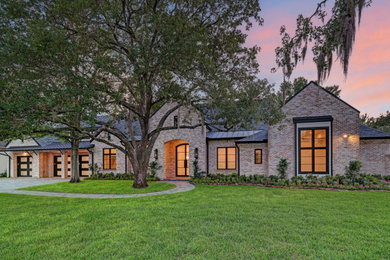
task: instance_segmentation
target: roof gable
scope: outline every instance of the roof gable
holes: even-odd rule
[[[6,147],[8,148],[13,147],[25,147],[36,146],[40,146],[40,144],[33,138],[29,138],[24,140],[19,139],[10,141],[7,145]]]
[[[309,83],[294,95],[287,100],[284,106],[285,106],[292,100],[296,97],[307,88],[310,87],[316,87],[320,89],[325,93],[326,93],[336,99],[349,107],[359,113],[360,113],[360,111],[349,104],[343,100],[332,93],[328,91],[324,88],[318,85],[316,82],[310,81]]]

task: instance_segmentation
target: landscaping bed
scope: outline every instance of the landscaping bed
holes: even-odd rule
[[[75,183],[63,182],[58,183],[35,186],[23,188],[20,190],[45,191],[50,192],[73,193],[96,194],[135,194],[157,192],[171,189],[176,186],[173,184],[161,182],[148,182],[149,187],[142,189],[135,189],[132,187],[133,183],[132,181],[124,180],[84,180],[79,183]]]
[[[383,176],[362,174],[351,180],[349,177],[338,175],[332,176],[328,175],[323,177],[308,174],[306,177],[300,176],[295,176],[290,179],[284,178],[274,175],[267,176],[265,175],[259,175],[239,176],[236,174],[227,175],[221,174],[211,174],[205,177],[191,178],[189,182],[193,184],[212,185],[245,185],[269,187],[284,188],[309,189],[338,190],[367,190],[390,191],[389,176],[381,177]]]

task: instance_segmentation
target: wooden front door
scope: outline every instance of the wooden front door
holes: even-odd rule
[[[189,175],[189,144],[181,144],[176,147],[176,176],[179,177],[188,177]]]
[[[30,156],[18,156],[17,159],[17,176],[20,177],[31,177],[32,169],[32,157]]]

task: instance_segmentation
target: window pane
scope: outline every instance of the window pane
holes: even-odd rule
[[[301,135],[301,147],[306,148],[308,148],[312,147],[312,135],[313,131],[311,130],[302,130],[300,131]]]
[[[112,155],[114,156],[111,156],[111,169],[116,169],[116,155]]]
[[[312,151],[311,149],[309,150],[301,150],[301,171],[304,172],[312,172]]]
[[[110,149],[110,153],[112,154],[116,154],[116,149]]]
[[[262,162],[262,150],[255,150],[255,163],[257,164],[261,164]]]
[[[226,148],[218,148],[217,151],[217,157],[218,165],[218,169],[226,169]]]
[[[105,155],[110,153],[110,150],[108,149],[103,149],[103,154],[105,154]]]
[[[321,129],[319,130],[315,130],[315,136],[314,134],[315,142],[315,147],[326,147],[326,131],[325,129]]]
[[[228,158],[228,169],[234,169],[236,168],[235,164],[236,158],[236,149],[234,148],[227,148]]]
[[[326,161],[326,149],[317,149],[314,151],[315,155],[315,172],[326,172],[327,168]]]

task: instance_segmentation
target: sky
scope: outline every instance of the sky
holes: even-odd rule
[[[341,89],[341,98],[345,101],[359,110],[363,114],[367,113],[371,116],[376,116],[390,109],[390,0],[373,0],[371,7],[364,9],[360,26],[357,31],[355,43],[350,61],[349,72],[345,78],[340,64],[337,60],[332,69],[330,77],[321,85],[339,85]],[[257,56],[260,66],[259,78],[266,78],[272,83],[279,85],[283,78],[281,72],[271,73],[271,68],[275,67],[275,47],[280,46],[281,38],[279,31],[281,25],[286,25],[289,33],[293,35],[296,25],[296,19],[299,14],[306,16],[311,15],[316,7],[317,0],[259,0],[262,10],[261,15],[264,19],[264,26],[255,26],[248,32],[247,46],[257,45],[261,47],[261,51]],[[291,79],[302,76],[310,80],[316,80],[317,76],[316,68],[311,55],[307,56],[304,64],[300,63],[293,73]],[[331,3],[326,7],[331,8]]]

